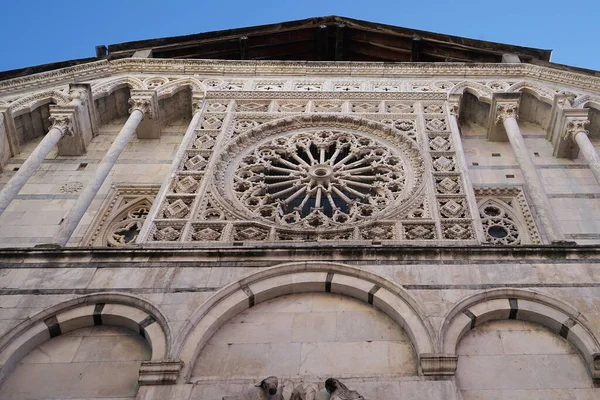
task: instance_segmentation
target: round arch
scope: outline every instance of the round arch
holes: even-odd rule
[[[181,379],[188,380],[201,350],[215,332],[226,322],[241,312],[255,305],[274,298],[293,293],[326,292],[348,296],[368,303],[384,312],[403,328],[412,342],[417,354],[436,353],[436,344],[432,327],[424,317],[417,304],[401,287],[378,275],[341,264],[320,262],[285,263],[250,275],[221,289],[196,310],[175,341],[170,359],[181,359],[184,364]]]
[[[457,94],[461,95],[467,92],[475,96],[479,101],[490,104],[492,99],[492,90],[486,86],[482,84],[475,82],[465,81],[460,83],[455,86],[450,90],[449,94]]]
[[[129,87],[130,89],[143,90],[147,89],[146,85],[139,79],[132,76],[126,76],[122,77],[119,77],[108,81],[100,82],[91,87],[92,92],[93,100],[96,100],[100,98],[105,97],[111,94],[115,91],[124,87]]]
[[[600,111],[600,97],[596,97],[588,95],[582,95],[584,96],[579,96],[573,101],[572,106],[574,108],[592,108],[598,111]]]
[[[121,326],[140,333],[150,345],[152,353],[151,361],[164,360],[171,349],[171,333],[166,319],[156,307],[145,300],[133,296],[116,293],[102,293],[77,298],[51,307],[26,320],[12,329],[0,339],[0,384],[5,380],[20,360],[38,345],[50,339],[73,330],[89,326],[102,325]]]
[[[188,77],[175,80],[164,84],[157,87],[157,95],[158,99],[162,99],[167,98],[172,96],[181,90],[188,89],[194,93],[201,93],[206,96],[206,91],[205,87],[203,83],[197,79],[192,77]]]
[[[554,100],[555,92],[548,88],[529,82],[524,81],[520,81],[510,86],[507,90],[507,92],[521,92],[530,94],[540,101],[552,105]]]
[[[13,117],[17,117],[23,114],[28,113],[45,104],[50,103],[54,103],[58,105],[64,105],[69,103],[70,99],[68,95],[58,90],[53,90],[49,91],[39,92],[19,99],[9,104],[9,107],[12,113]]]
[[[454,356],[459,342],[464,335],[472,329],[486,322],[497,320],[506,320],[511,319],[532,322],[548,328],[568,341],[578,350],[583,357],[592,379],[600,379],[600,344],[597,339],[597,335],[588,328],[584,316],[571,306],[556,299],[534,291],[518,289],[497,289],[483,292],[467,298],[458,303],[448,314],[441,328],[438,346],[444,354]]]

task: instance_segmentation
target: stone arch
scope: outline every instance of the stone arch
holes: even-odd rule
[[[52,338],[70,331],[88,326],[103,325],[110,325],[121,326],[140,333],[149,344],[152,351],[151,361],[164,360],[171,349],[171,333],[166,319],[156,307],[145,300],[129,295],[114,293],[104,293],[80,297],[51,307],[39,313],[18,325],[8,332],[0,341],[0,384],[4,381],[19,361],[33,349],[42,343]]]
[[[120,247],[135,242],[135,236],[132,240],[124,242],[127,238],[123,235],[119,236],[119,232],[124,233],[124,230],[135,230],[140,231],[145,220],[145,217],[152,206],[155,197],[148,195],[143,195],[125,204],[121,204],[119,208],[111,212],[112,218],[96,236],[99,237],[100,242],[96,244],[103,246]]]
[[[64,105],[70,102],[70,99],[68,95],[58,90],[51,90],[49,91],[39,92],[19,99],[11,103],[9,107],[12,113],[13,117],[17,117],[23,114],[31,112],[40,106],[52,102],[58,105]]]
[[[555,91],[546,87],[529,82],[524,81],[520,81],[510,86],[507,90],[507,92],[522,92],[531,94],[539,100],[545,103],[552,105],[555,95]]]
[[[511,319],[532,322],[543,326],[564,338],[574,346],[582,355],[589,373],[593,379],[600,379],[600,344],[597,339],[597,334],[588,328],[584,316],[568,304],[540,293],[528,290],[506,288],[486,291],[467,298],[458,303],[448,314],[441,328],[438,346],[445,355],[455,355],[459,341],[466,333],[477,326],[490,321]]]
[[[130,89],[143,90],[147,89],[146,85],[139,79],[132,76],[125,76],[123,77],[119,77],[108,81],[100,82],[92,86],[91,91],[92,89],[93,100],[96,100],[102,97],[105,97],[111,94],[115,91],[124,87],[129,87]]]
[[[176,93],[187,88],[189,88],[193,92],[203,93],[201,94],[206,95],[206,89],[202,82],[195,78],[189,77],[179,79],[169,82],[157,87],[157,93],[158,99],[162,99],[167,98],[172,96]]]
[[[583,96],[579,96],[573,101],[572,106],[574,108],[592,108],[596,110],[600,111],[600,98],[588,95],[581,95]]]
[[[486,86],[477,82],[466,81],[458,84],[452,88],[449,92],[449,94],[457,94],[461,95],[465,92],[468,92],[476,96],[479,101],[486,103],[491,103],[492,95],[492,90]]]
[[[257,272],[228,285],[221,289],[195,311],[176,339],[170,359],[182,359],[184,364],[182,378],[187,381],[202,349],[214,333],[227,321],[241,312],[255,305],[274,298],[293,293],[326,292],[343,295],[369,303],[386,314],[402,327],[412,342],[417,355],[436,353],[436,344],[432,327],[424,317],[417,304],[403,289],[390,281],[373,273],[336,263],[316,262],[304,262],[284,264]]]

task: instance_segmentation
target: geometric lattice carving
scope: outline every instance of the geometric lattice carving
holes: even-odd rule
[[[518,188],[479,188],[475,190],[478,207],[487,243],[499,245],[540,244],[541,240],[533,218],[523,192]]]
[[[122,247],[135,242],[159,189],[160,185],[119,185],[112,188],[81,242],[81,246],[99,246]]]

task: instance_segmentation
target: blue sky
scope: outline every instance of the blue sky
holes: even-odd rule
[[[553,50],[552,61],[600,71],[600,0],[561,1],[551,0],[544,1],[536,0],[470,1],[452,0],[440,1],[318,0],[275,1],[257,0],[188,1],[124,0],[53,0],[31,0],[27,1],[5,1],[1,8],[0,40],[0,71],[77,58],[94,57],[96,45],[106,45],[136,40],[188,34],[293,20],[317,16],[337,15],[387,24],[485,40]]]

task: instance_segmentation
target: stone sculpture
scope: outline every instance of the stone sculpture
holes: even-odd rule
[[[318,385],[310,383],[302,383],[295,385],[291,380],[285,379],[280,387],[278,377],[271,376],[262,380],[258,385],[248,388],[241,394],[237,396],[224,396],[222,400],[328,400],[365,400],[358,392],[348,389],[343,383],[334,378],[327,379],[325,383],[325,390],[320,391]]]
[[[237,396],[224,396],[222,400],[287,400],[291,398],[293,391],[293,383],[287,379],[280,388],[278,378],[274,376],[271,376],[264,379],[257,385],[247,389],[241,394]]]
[[[331,395],[330,400],[364,400],[364,397],[357,392],[349,389],[340,381],[334,378],[330,378],[326,380],[325,385],[326,391]]]

